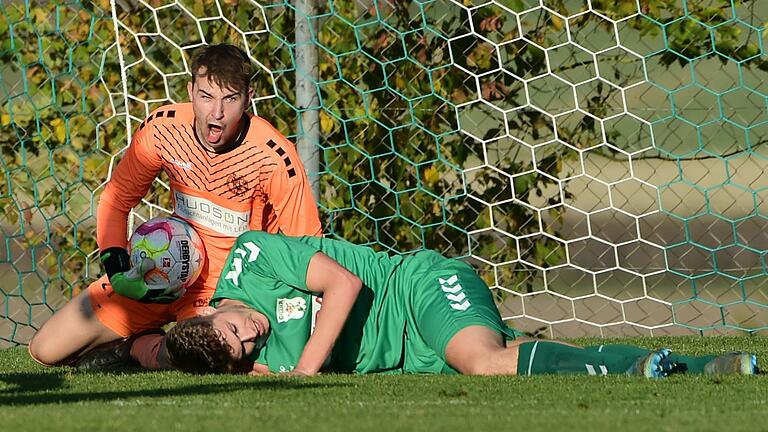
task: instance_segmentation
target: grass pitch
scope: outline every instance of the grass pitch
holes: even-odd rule
[[[5,431],[194,431],[366,431],[507,431],[560,430],[619,431],[748,430],[752,432],[768,430],[768,375],[753,377],[674,376],[666,379],[652,380],[623,376],[596,377],[582,376],[490,377],[443,376],[370,376],[326,375],[310,378],[226,376],[196,376],[173,372],[82,373],[66,368],[43,368],[32,361],[23,348],[0,350],[0,424]],[[707,337],[607,340],[581,339],[578,344],[629,343],[654,348],[667,346],[678,352],[695,354],[740,350],[756,352],[763,367],[768,367],[768,338]]]

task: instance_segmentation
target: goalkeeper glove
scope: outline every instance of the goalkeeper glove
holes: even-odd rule
[[[148,283],[145,279],[146,274],[155,268],[153,259],[145,258],[136,266],[130,268],[130,258],[126,250],[122,248],[115,247],[107,249],[101,253],[101,260],[104,266],[113,289],[117,293],[126,297],[143,302],[162,303],[171,303],[183,294],[184,289],[180,287],[172,287],[166,282],[159,282],[152,281]]]

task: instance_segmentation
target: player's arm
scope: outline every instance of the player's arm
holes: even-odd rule
[[[273,130],[272,140],[276,145],[275,149],[279,149],[276,167],[272,172],[264,188],[268,198],[274,209],[276,216],[274,223],[280,231],[289,236],[322,236],[322,229],[316,203],[312,194],[311,186],[308,179],[302,162],[292,143],[276,130]],[[277,232],[274,228],[269,232]]]
[[[113,288],[120,294],[136,299],[142,298],[149,289],[144,282],[143,275],[153,267],[151,260],[141,263],[135,268],[131,268],[126,248],[128,215],[132,208],[138,204],[147,192],[162,166],[162,162],[149,139],[150,127],[145,127],[137,132],[123,157],[114,170],[100,197],[97,210],[97,243],[100,249],[100,257]]]
[[[306,280],[307,288],[312,291],[323,294],[323,306],[319,313],[314,331],[307,342],[292,375],[313,375],[317,373],[329,355],[346,321],[362,287],[362,283],[360,279],[325,254],[319,252],[312,256],[307,269]]]

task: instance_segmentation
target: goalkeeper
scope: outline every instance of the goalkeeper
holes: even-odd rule
[[[211,303],[218,308],[213,314],[181,322],[169,331],[167,344],[171,362],[181,370],[200,373],[212,372],[289,373],[296,375],[314,375],[321,371],[367,373],[539,374],[543,373],[624,374],[658,377],[678,372],[757,374],[756,356],[744,353],[732,353],[719,356],[691,357],[672,355],[668,349],[653,351],[622,345],[581,348],[558,342],[526,339],[503,323],[487,286],[467,264],[444,257],[432,251],[422,251],[408,257],[392,256],[342,241],[312,237],[295,238],[253,231],[240,235],[229,257]],[[322,294],[323,306],[315,320],[307,307],[312,293]]]
[[[97,216],[97,241],[106,276],[99,279],[50,318],[35,335],[29,346],[30,355],[44,365],[74,365],[85,368],[107,368],[135,360],[147,368],[168,368],[161,327],[172,321],[181,321],[210,311],[208,304],[229,250],[239,234],[252,229],[296,235],[321,235],[321,227],[317,209],[303,165],[292,143],[265,120],[246,112],[254,95],[250,85],[252,66],[246,53],[232,45],[205,46],[194,53],[191,63],[192,78],[187,87],[190,102],[163,106],[157,109],[140,125],[100,197]],[[174,214],[194,226],[205,244],[207,259],[199,279],[185,291],[169,286],[147,286],[142,276],[155,265],[148,259],[132,268],[126,249],[128,214],[140,202],[162,170],[168,176]]]

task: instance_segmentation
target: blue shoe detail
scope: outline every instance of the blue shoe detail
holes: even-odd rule
[[[754,375],[759,373],[759,369],[757,366],[757,359],[756,355],[742,352],[732,352],[718,356],[705,365],[704,369],[704,373],[709,374],[726,374],[749,375]]]
[[[669,359],[672,350],[663,348],[638,359],[627,373],[631,375],[644,376],[648,378],[662,378],[678,371],[678,365]]]

